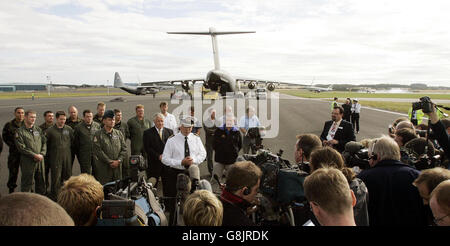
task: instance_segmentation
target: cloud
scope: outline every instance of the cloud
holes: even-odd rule
[[[119,71],[126,82],[135,82],[137,75],[145,81],[179,78],[204,77],[207,71],[213,68],[211,40],[206,36],[167,35],[166,31],[207,31],[211,25],[220,30],[255,30],[255,34],[220,36],[218,40],[222,67],[230,73],[250,77],[273,79],[302,83],[309,82],[314,76],[317,83],[401,83],[426,82],[430,85],[445,85],[450,77],[449,66],[450,34],[446,25],[449,21],[450,4],[446,1],[391,1],[349,0],[337,1],[319,0],[286,1],[252,0],[204,1],[178,0],[174,1],[150,0],[122,0],[80,1],[65,0],[19,1],[0,1],[0,82],[44,82],[49,73],[55,83],[103,83],[111,80],[115,71]]]

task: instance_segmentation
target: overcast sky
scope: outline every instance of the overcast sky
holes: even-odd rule
[[[112,83],[116,71],[120,73],[123,80],[128,83],[170,79],[203,78],[214,66],[210,36],[167,35],[166,31],[208,31],[208,27],[215,27],[219,31],[256,31],[256,34],[227,35],[218,37],[221,68],[234,75],[308,84],[314,79],[315,83],[397,83],[406,84],[419,82],[431,85],[450,85],[450,0],[345,0],[341,1],[315,0],[281,0],[277,1],[261,0],[171,0],[85,0],[81,1],[63,0],[0,0],[0,83],[21,82],[46,83],[48,75],[53,83],[96,84]]]

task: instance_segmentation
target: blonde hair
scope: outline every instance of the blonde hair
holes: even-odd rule
[[[445,214],[449,214],[450,212],[450,180],[447,180],[442,182],[431,192],[430,201],[432,197],[435,197],[436,201],[439,206],[444,212]]]
[[[315,202],[325,211],[333,215],[343,214],[353,209],[352,205],[353,201],[351,194],[349,185],[346,178],[342,172],[335,168],[329,167],[321,168],[315,171],[307,177],[304,182],[304,189],[305,195],[309,202]]]
[[[439,167],[435,167],[435,168],[423,170],[418,177],[414,180],[413,185],[417,187],[419,185],[423,183],[427,188],[430,193],[442,182],[446,180],[450,180],[450,170]]]
[[[63,183],[65,184],[61,189],[57,201],[67,212],[73,219],[77,226],[86,224],[89,220],[96,208],[101,205],[104,199],[103,186],[91,175],[84,173],[77,176],[73,176]]]
[[[198,190],[191,194],[187,197],[183,207],[183,218],[185,225],[190,226],[221,226],[223,218],[223,206],[220,200],[211,192],[207,190]]]
[[[97,108],[101,107],[105,107],[107,105],[103,102],[99,102],[97,106]]]
[[[25,192],[16,192],[0,198],[0,226],[73,226],[74,222],[67,212],[60,205],[46,197],[38,194]]]
[[[136,110],[140,108],[144,109],[144,105],[140,104],[136,105],[135,111]]]

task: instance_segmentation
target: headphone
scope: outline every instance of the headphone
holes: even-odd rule
[[[373,161],[377,161],[378,157],[378,156],[377,154],[373,152],[375,146],[378,140],[377,138],[374,142],[374,143],[372,147],[372,156],[369,158],[373,160]]]
[[[378,157],[378,155],[374,153],[371,154],[373,155],[369,158],[372,159],[373,161],[377,161]]]
[[[244,187],[242,188],[244,188],[243,195],[247,195],[246,196],[250,194],[251,193],[250,189],[246,186]]]

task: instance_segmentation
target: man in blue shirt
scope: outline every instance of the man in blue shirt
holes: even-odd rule
[[[255,114],[255,109],[251,106],[249,106],[246,110],[246,115],[241,117],[239,123],[239,128],[243,135],[243,150],[244,154],[248,154],[250,149],[251,139],[252,138],[248,136],[248,131],[250,128],[259,127],[260,123],[258,118]]]

